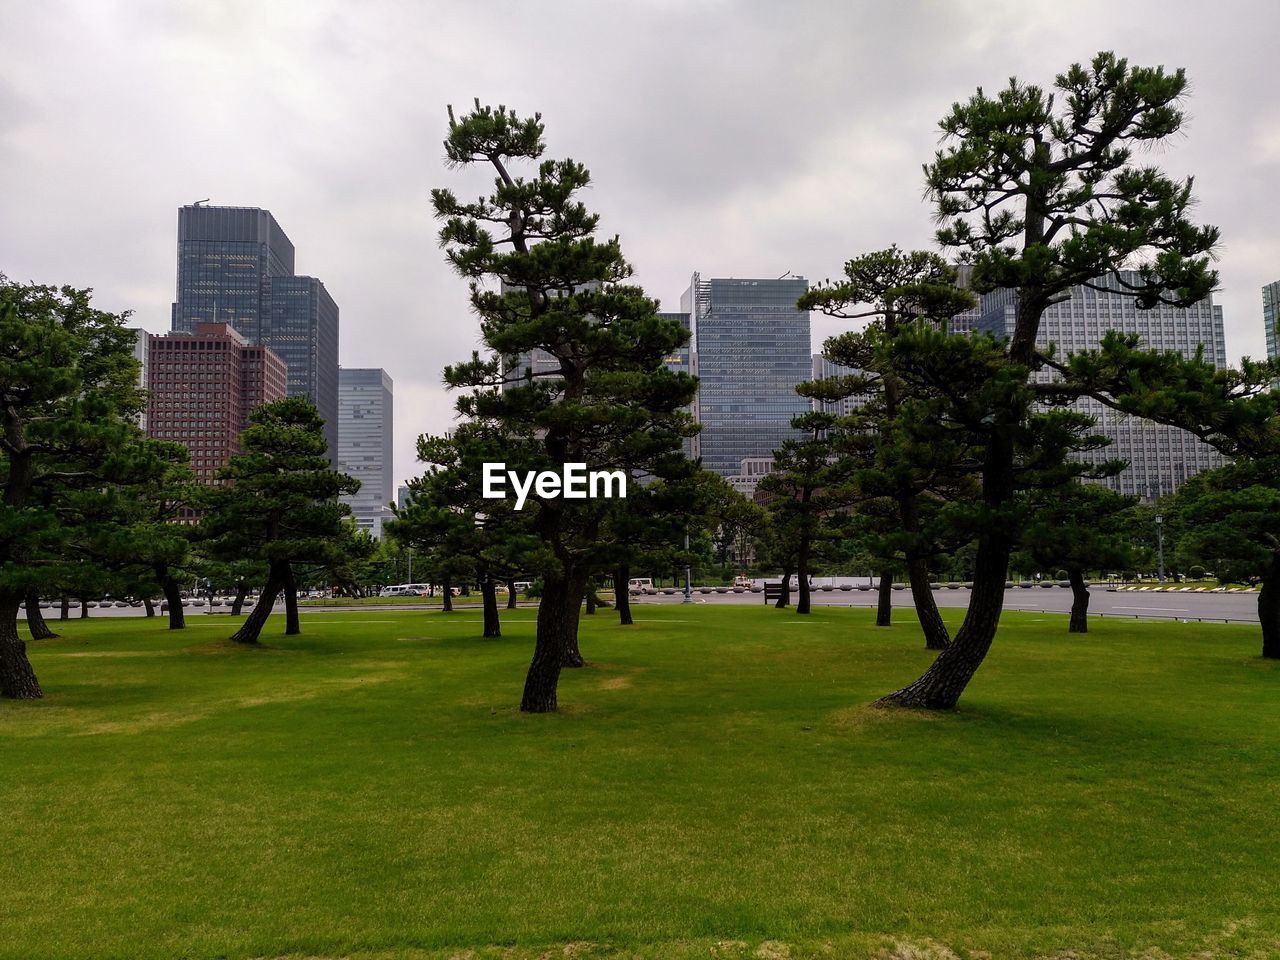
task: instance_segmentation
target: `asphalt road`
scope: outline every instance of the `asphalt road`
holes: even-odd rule
[[[1257,593],[1193,593],[1128,590],[1111,591],[1099,583],[1090,589],[1090,615],[1146,618],[1258,622]],[[1004,609],[1038,612],[1069,613],[1072,600],[1071,591],[1065,587],[1038,587],[1006,589]],[[818,591],[811,594],[814,605],[873,607],[877,604],[876,590],[846,590]],[[694,591],[693,602],[764,604],[763,594],[700,594]],[[944,588],[933,591],[938,606],[966,608],[968,604],[969,590]],[[899,608],[910,607],[910,593],[906,589],[893,591],[894,605]],[[643,602],[679,603],[683,601],[681,594],[642,597]]]
[[[1209,593],[1140,591],[1136,590],[1112,591],[1100,584],[1091,589],[1090,615],[1150,619],[1176,619],[1214,621],[1258,622],[1257,593]],[[1068,613],[1071,605],[1071,590],[1054,586],[1006,589],[1005,609],[1036,612]],[[848,590],[815,591],[811,598],[815,605],[873,607],[876,603],[876,591],[856,589]],[[302,614],[325,613],[346,610],[362,612],[405,610],[432,610],[440,607],[413,604],[349,606],[299,607]],[[763,595],[758,593],[701,594],[695,591],[692,602],[703,604],[763,604]],[[940,606],[965,608],[968,604],[969,590],[944,588],[933,593]],[[143,608],[90,607],[90,617],[144,616]],[[659,594],[632,598],[634,603],[682,603],[682,594]],[[206,606],[187,606],[187,616],[228,613],[228,605],[210,608]],[[910,607],[910,594],[905,589],[894,591],[895,608]],[[44,611],[47,619],[56,620],[59,610],[56,606]],[[464,600],[454,601],[460,607],[476,605]],[[73,605],[70,616],[77,618],[80,610]],[[277,604],[276,613],[283,610],[283,603]]]

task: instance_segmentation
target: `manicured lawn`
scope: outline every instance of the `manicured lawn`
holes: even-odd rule
[[[637,605],[637,625],[619,629],[610,610],[587,622],[581,644],[593,667],[564,674],[560,714],[530,717],[514,710],[531,647],[533,610],[504,613],[504,639],[481,641],[479,611],[308,613],[295,639],[274,618],[261,651],[225,646],[231,618],[193,618],[187,631],[169,634],[160,618],[55,623],[68,639],[31,645],[47,699],[0,705],[0,851],[0,958],[221,958],[848,957],[919,958],[1280,956],[1280,664],[1258,660],[1256,628],[1100,620],[1086,638],[1068,636],[1063,617],[1014,613],[958,712],[943,716],[866,710],[866,702],[913,677],[929,661],[907,612],[891,630],[873,628],[870,611],[819,609],[808,619],[762,607],[662,606]]]

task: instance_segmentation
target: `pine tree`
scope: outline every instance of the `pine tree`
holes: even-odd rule
[[[597,240],[597,219],[576,196],[591,183],[586,167],[571,160],[543,160],[527,180],[508,168],[514,163],[539,160],[545,150],[541,117],[521,118],[505,108],[479,105],[470,113],[450,120],[445,152],[451,166],[487,165],[496,176],[492,194],[464,204],[446,188],[431,192],[436,215],[445,222],[439,237],[456,272],[471,281],[471,301],[489,354],[446,369],[446,383],[465,392],[457,401],[459,413],[491,428],[508,442],[506,461],[516,469],[561,472],[565,463],[581,463],[594,470],[620,470],[631,476],[663,475],[682,462],[680,443],[696,429],[686,409],[696,389],[693,377],[666,369],[664,359],[689,338],[679,324],[657,317],[657,303],[626,282],[632,273],[617,239]],[[526,505],[545,558],[534,655],[527,676],[520,709],[534,713],[556,710],[558,679],[563,666],[582,664],[577,642],[580,609],[589,576],[608,564],[607,501],[546,498]],[[536,377],[520,368],[520,360],[536,354],[549,360],[552,372]]]
[[[125,317],[92,308],[89,291],[12,283],[0,276],[0,479],[0,696],[22,699],[40,698],[42,691],[17,630],[17,612],[30,591],[86,579],[89,571],[75,571],[85,557],[77,545],[91,535],[80,520],[108,513],[102,501],[114,495],[114,483],[129,481],[134,459],[120,453],[141,436],[132,419],[142,410],[137,364],[132,355],[135,333],[124,326]]]
[[[278,597],[283,591],[286,603],[286,634],[298,634],[296,563],[307,562],[326,566],[342,562],[338,545],[344,520],[351,510],[338,496],[357,492],[359,481],[331,469],[323,430],[324,422],[316,408],[304,397],[289,397],[260,405],[249,414],[250,426],[240,435],[243,452],[232,456],[218,477],[224,485],[208,489],[203,499],[202,535],[212,556],[225,561],[252,559],[267,563],[267,576],[256,606],[232,640],[255,645]]]
[[[484,499],[482,487],[483,463],[502,459],[505,445],[501,438],[475,423],[463,423],[450,437],[419,437],[418,460],[431,466],[428,472],[410,481],[411,499],[388,526],[388,533],[404,544],[412,545],[428,566],[447,566],[454,582],[464,577],[478,581],[482,597],[482,635],[488,639],[502,636],[496,593],[497,583],[511,580],[530,568],[531,556],[542,542],[530,532],[528,522],[532,514],[514,510],[510,500]]]
[[[965,103],[956,103],[941,124],[945,143],[926,170],[926,182],[941,223],[937,239],[973,263],[971,286],[979,294],[1003,287],[1016,293],[1015,326],[990,374],[987,419],[972,425],[981,448],[982,516],[977,524],[974,584],[964,622],[952,642],[918,680],[882,699],[884,704],[952,708],[988,652],[999,626],[1010,556],[1017,543],[1018,449],[1038,395],[1031,376],[1046,363],[1036,345],[1044,310],[1067,297],[1071,288],[1111,282],[1146,308],[1165,302],[1185,307],[1205,297],[1217,283],[1209,264],[1219,233],[1191,222],[1192,181],[1171,179],[1156,168],[1135,163],[1133,151],[1165,142],[1181,131],[1186,78],[1182,70],[1134,66],[1110,53],[1099,53],[1088,66],[1074,65],[1055,79],[1056,93],[1015,81],[993,98],[980,89]],[[1136,282],[1121,272],[1135,270]]]
[[[946,451],[940,450],[923,463],[918,451],[900,449],[901,438],[893,429],[905,400],[902,383],[891,368],[876,363],[873,336],[859,330],[829,339],[823,347],[826,359],[859,372],[802,385],[801,394],[830,403],[854,397],[859,401],[855,414],[840,423],[835,449],[847,461],[861,495],[859,508],[873,550],[881,556],[882,573],[877,625],[890,624],[890,571],[904,568],[928,649],[944,650],[950,641],[930,587],[930,561],[959,545],[943,543],[928,534],[927,516],[941,497],[967,495],[966,478],[946,476]],[[870,321],[870,334],[892,340],[903,324],[926,320],[945,328],[951,317],[973,305],[973,295],[956,287],[957,271],[938,255],[921,251],[904,252],[895,246],[854,258],[844,265],[845,280],[815,286],[800,299],[800,306],[843,319]]]

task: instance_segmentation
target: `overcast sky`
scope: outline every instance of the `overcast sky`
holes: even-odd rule
[[[465,284],[443,264],[428,203],[429,188],[448,184],[473,196],[485,182],[442,167],[445,106],[481,99],[544,115],[549,157],[571,156],[590,167],[595,182],[587,200],[636,266],[636,280],[673,310],[694,269],[706,276],[836,276],[847,257],[887,245],[928,246],[933,233],[920,172],[936,144],[936,123],[951,103],[981,85],[994,91],[1012,75],[1045,85],[1068,64],[1109,48],[1137,62],[1187,67],[1192,91],[1186,136],[1156,158],[1172,174],[1196,173],[1200,219],[1222,227],[1221,292],[1230,355],[1264,354],[1260,286],[1280,277],[1280,64],[1275,55],[1280,5],[1252,2],[807,2],[368,2],[208,0],[153,2],[0,0],[0,270],[14,279],[93,287],[103,308],[134,311],[134,322],[154,332],[167,331],[175,283],[176,207],[194,201],[270,208],[297,246],[297,272],[321,277],[341,308],[341,364],[386,368],[396,383],[396,482],[416,473],[414,437],[448,428],[453,412],[439,370],[478,346],[478,324],[466,307]],[[814,320],[814,348],[839,326]]]

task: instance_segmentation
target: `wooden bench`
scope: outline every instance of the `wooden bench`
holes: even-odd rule
[[[781,581],[764,581],[764,601],[766,605],[777,602],[783,596],[783,586]]]

